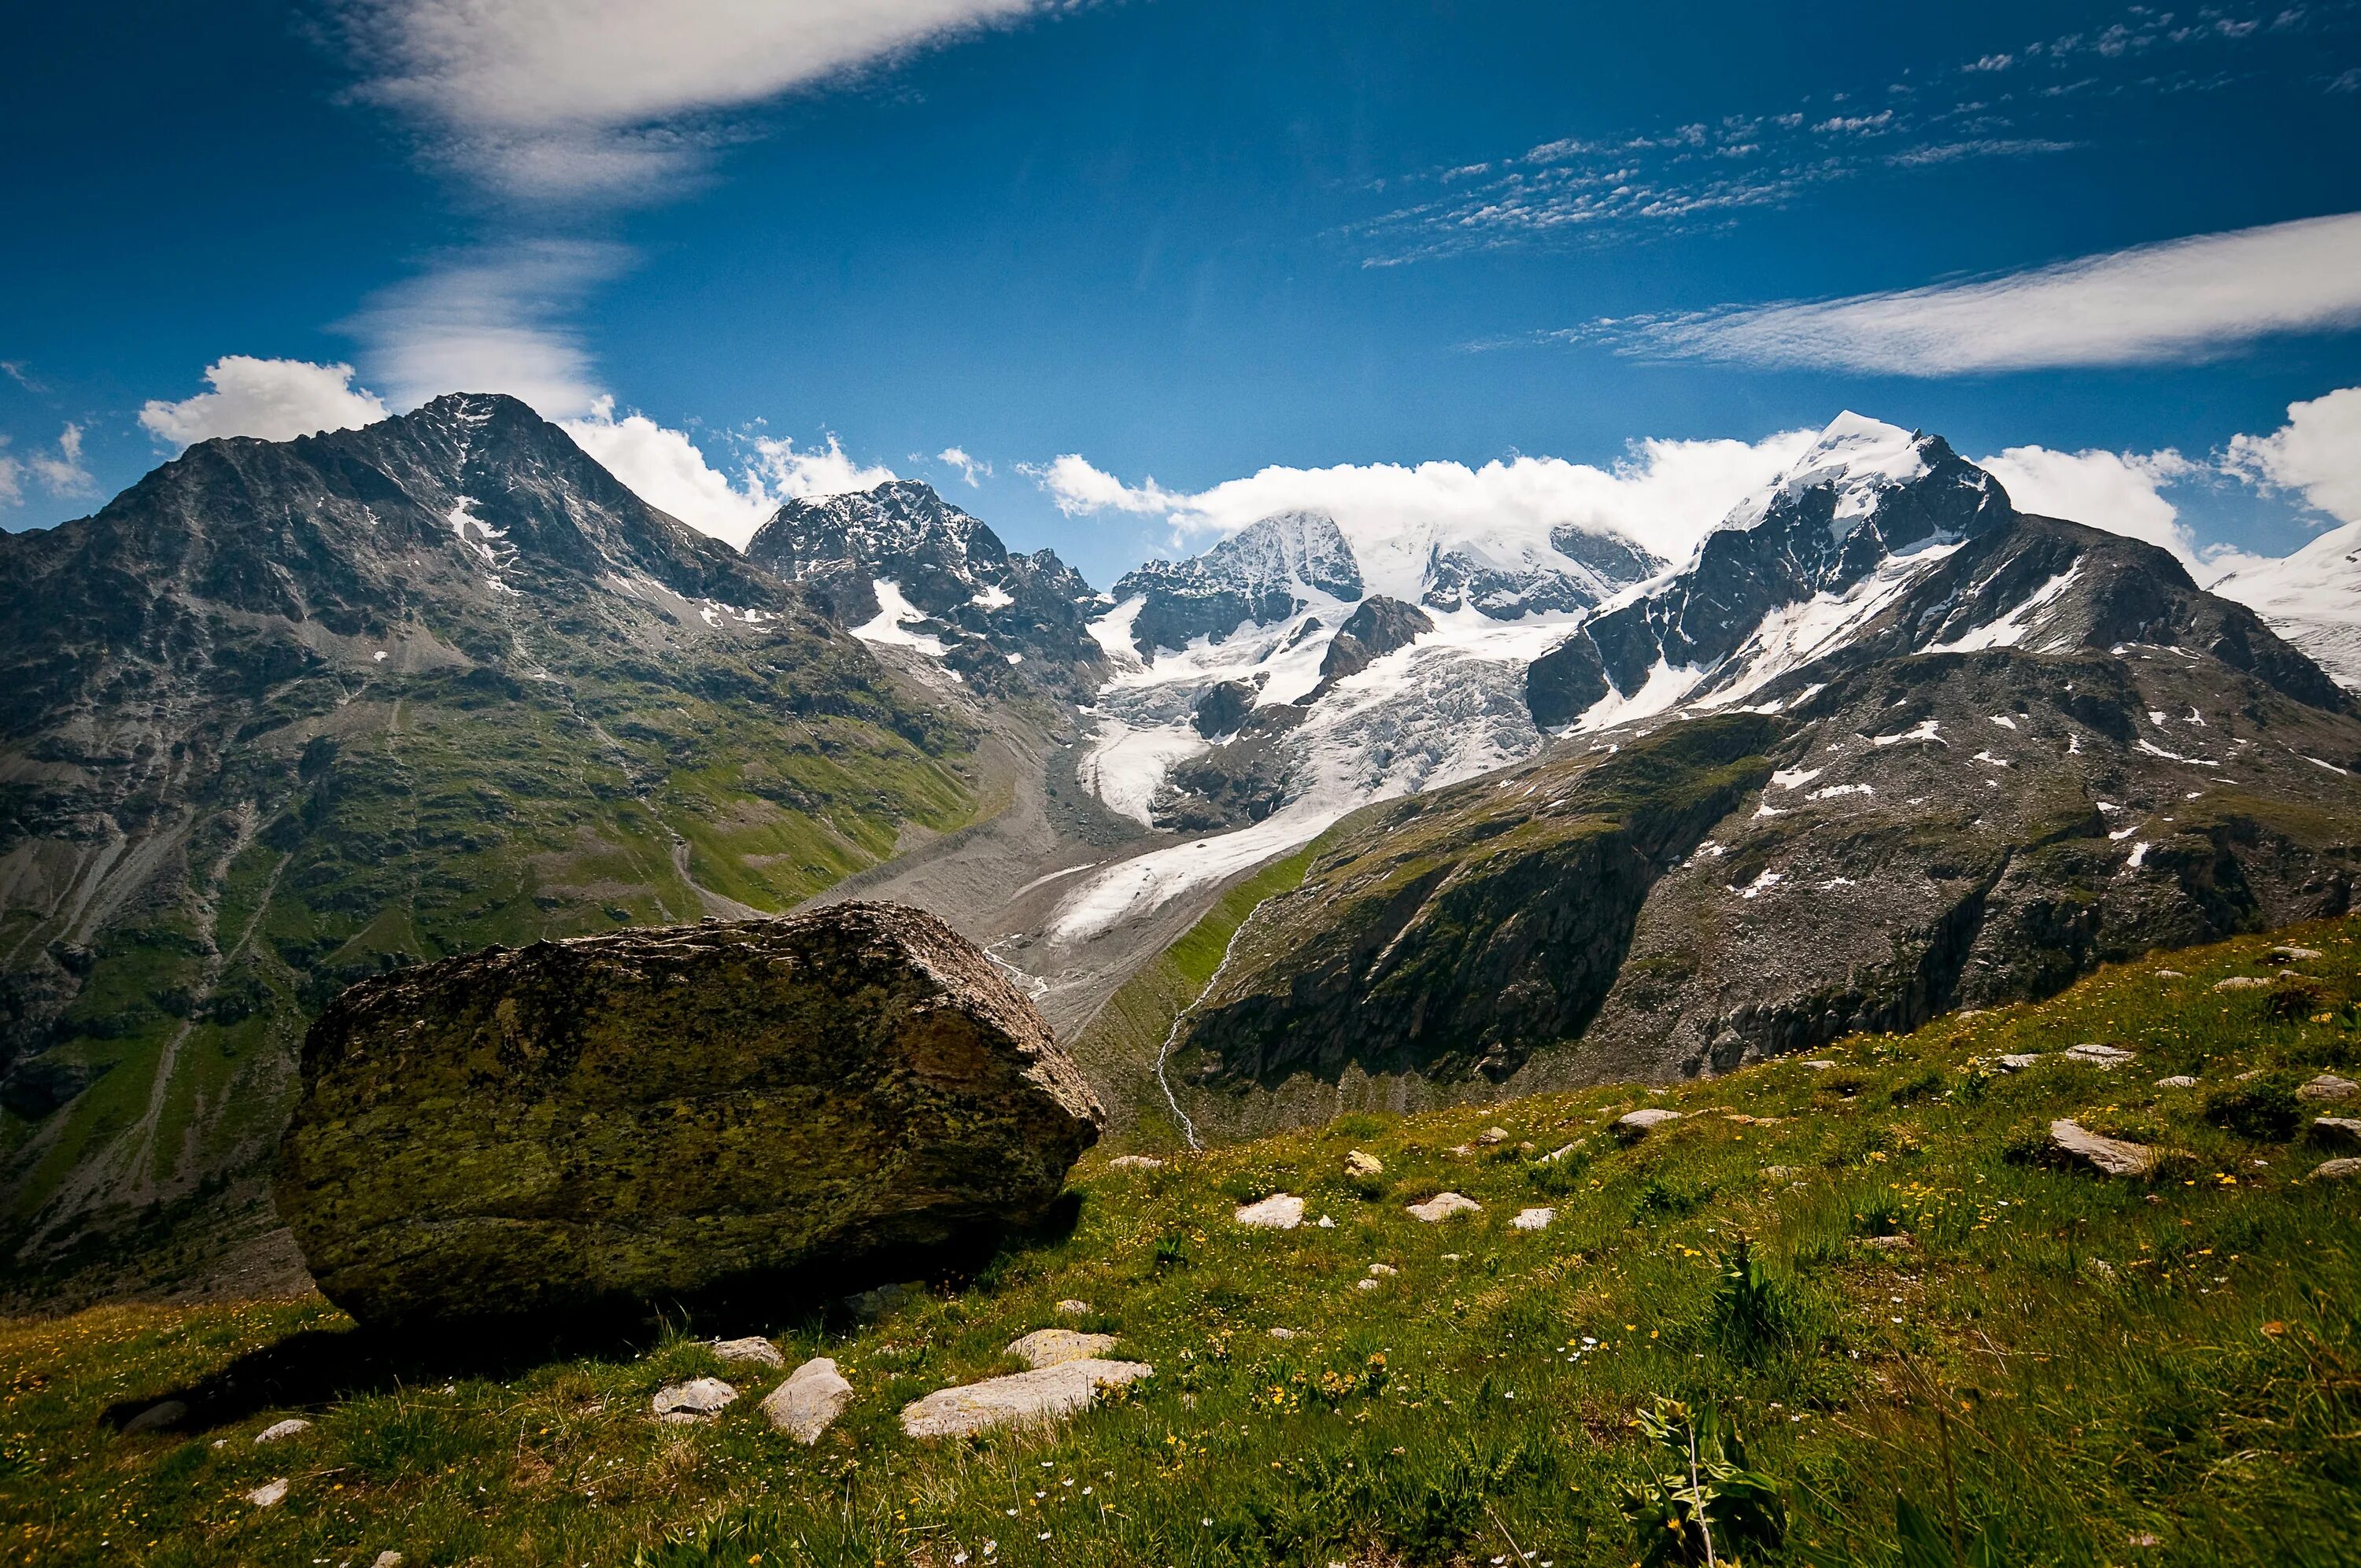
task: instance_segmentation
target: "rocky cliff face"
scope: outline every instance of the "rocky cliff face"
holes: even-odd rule
[[[1199,638],[1222,642],[1246,624],[1269,625],[1285,622],[1317,601],[1356,602],[1364,593],[1361,574],[1351,549],[1333,519],[1310,512],[1287,512],[1264,519],[1221,541],[1203,555],[1179,562],[1151,562],[1118,580],[1112,596],[1119,605],[1136,598],[1142,601],[1129,621],[1129,639],[1141,654],[1152,656],[1158,649],[1183,650]]]
[[[1039,686],[1071,698],[1084,699],[1104,672],[1104,651],[1087,631],[1087,620],[1104,608],[1094,590],[1049,550],[1026,554],[1008,552],[991,529],[920,482],[895,480],[863,492],[786,503],[750,541],[747,557],[802,587],[839,626],[876,640],[928,649],[967,680],[989,690]]]
[[[859,642],[834,630],[775,576],[645,506],[556,430],[510,398],[451,396],[372,427],[288,442],[201,443],[91,517],[38,533],[0,535],[0,1154],[5,1174],[5,1245],[20,1265],[67,1264],[66,1240],[95,1255],[134,1213],[260,1212],[255,1173],[285,1114],[302,1023],[344,984],[383,969],[485,944],[785,905],[891,851],[905,823],[956,824],[969,793],[954,765],[969,733],[898,693]]]
[[[367,1324],[411,1329],[495,1319],[547,1327],[552,1317],[665,1308],[826,1266],[829,1294],[865,1260],[989,1238],[1043,1215],[1077,1157],[1096,1140],[1102,1111],[1028,1003],[986,957],[929,915],[891,906],[846,903],[780,921],[709,923],[486,951],[368,981],[335,1000],[310,1031],[302,1055],[302,1091],[280,1158],[275,1196],[324,1294]]]

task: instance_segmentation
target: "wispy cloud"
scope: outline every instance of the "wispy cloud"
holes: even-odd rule
[[[2069,152],[2111,132],[2089,103],[2218,90],[2244,78],[2257,40],[2301,33],[2309,70],[2339,70],[2356,60],[2355,0],[2331,3],[2242,17],[2213,12],[2186,16],[2135,6],[2115,25],[2014,44],[1898,83],[1857,83],[1765,113],[1745,113],[1677,126],[1556,138],[1516,153],[1390,180],[1382,187],[1398,204],[1343,230],[1367,267],[1388,267],[1479,252],[1535,247],[1595,245],[1637,236],[1728,226],[1747,210],[1786,206],[1832,181],[1901,177],[1972,159],[2036,158]]]
[[[2159,243],[1980,280],[1873,293],[1822,302],[1791,302],[1675,317],[1601,323],[1568,335],[1607,339],[1629,354],[1928,377],[2070,367],[2125,366],[2205,358],[2268,335],[2361,326],[2361,213]]]
[[[457,254],[370,301],[348,325],[365,341],[368,369],[398,406],[412,406],[447,390],[501,391],[519,397],[551,419],[586,414],[601,392],[589,354],[567,319],[591,288],[624,269],[629,253],[608,244],[548,239]]]
[[[0,508],[22,505],[27,485],[36,485],[53,497],[72,497],[92,494],[95,488],[94,478],[83,461],[82,427],[78,424],[67,422],[54,444],[34,448],[20,457],[8,452],[9,438],[0,434]]]
[[[980,488],[979,477],[989,477],[994,474],[991,463],[977,460],[957,445],[946,448],[937,455],[935,461],[958,472],[964,483],[972,488]]]
[[[140,410],[139,423],[153,436],[178,448],[220,436],[249,436],[282,441],[321,431],[358,427],[386,417],[389,407],[374,393],[353,384],[356,372],[351,365],[226,356],[208,367],[203,377],[212,389],[179,400],[151,400]]]
[[[870,489],[896,477],[887,466],[860,463],[845,453],[837,436],[829,433],[820,446],[798,447],[794,440],[742,433],[721,434],[713,444],[737,451],[736,476],[716,466],[688,433],[665,427],[639,411],[616,417],[613,399],[601,396],[584,417],[564,421],[562,425],[588,454],[648,503],[692,527],[741,549],[784,501]]]
[[[677,0],[656,5],[636,0],[346,0],[337,14],[365,78],[358,95],[410,115],[426,130],[437,158],[506,195],[533,201],[660,197],[702,168],[714,148],[739,134],[725,117],[794,90],[826,82],[950,36],[1019,17],[1044,5],[1045,0]]]

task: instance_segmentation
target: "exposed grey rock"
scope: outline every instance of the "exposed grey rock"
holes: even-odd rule
[[[900,1416],[904,1431],[913,1438],[958,1437],[1004,1426],[1045,1426],[1089,1408],[1100,1388],[1121,1387],[1152,1376],[1150,1365],[1086,1358],[936,1391],[905,1408]]]
[[[1046,1328],[1029,1332],[1006,1346],[1006,1353],[1038,1369],[1069,1362],[1102,1358],[1115,1346],[1115,1335],[1084,1332],[1060,1328]]]
[[[691,1424],[712,1420],[740,1396],[734,1386],[717,1378],[702,1377],[662,1388],[653,1397],[653,1410],[659,1420],[672,1424]]]
[[[2092,1133],[2070,1118],[2052,1121],[2048,1131],[2052,1148],[2073,1162],[2110,1178],[2139,1178],[2152,1174],[2159,1160],[2158,1151],[2147,1146]]]
[[[2183,1074],[2166,1077],[2155,1080],[2155,1087],[2167,1089],[2182,1090],[2193,1089],[2199,1085],[2199,1080],[2191,1076]]]
[[[1885,1252],[1905,1251],[1913,1249],[1915,1245],[1914,1238],[1905,1234],[1870,1236],[1861,1238],[1860,1245],[1867,1249]]]
[[[2347,1147],[2361,1148],[2361,1119],[2339,1117],[2318,1117],[2312,1122],[2312,1134],[2314,1140],[2332,1147]]]
[[[814,1443],[850,1403],[853,1390],[831,1358],[818,1356],[801,1365],[763,1399],[760,1408],[773,1428],[788,1434],[807,1445]]]
[[[774,1368],[783,1368],[785,1365],[785,1359],[775,1344],[768,1339],[760,1337],[747,1337],[724,1341],[717,1340],[711,1343],[716,1356],[725,1362],[749,1363]]]
[[[1088,1315],[1092,1310],[1090,1303],[1077,1299],[1063,1299],[1057,1302],[1054,1309],[1060,1315],[1079,1317]]]
[[[2311,1174],[2310,1180],[2341,1180],[2361,1176],[2361,1157],[2341,1157],[2323,1162],[2315,1168]]]
[[[1840,1065],[1835,1060],[1824,1058],[1814,1058],[1800,1061],[1797,1065],[1806,1069],[1814,1071],[1823,1071],[1832,1069]]]
[[[403,1568],[405,1558],[400,1551],[387,1550],[379,1552],[372,1563],[372,1568]]]
[[[292,1437],[311,1429],[313,1422],[300,1418],[289,1418],[270,1425],[258,1433],[254,1440],[257,1445],[270,1443]]]
[[[1495,1125],[1487,1128],[1476,1137],[1475,1142],[1480,1146],[1492,1146],[1507,1142],[1510,1135],[1504,1128]]]
[[[1358,1149],[1352,1149],[1345,1156],[1344,1168],[1347,1174],[1361,1177],[1373,1177],[1383,1173],[1384,1166],[1378,1157]]]
[[[1108,1161],[1107,1168],[1111,1170],[1144,1170],[1163,1168],[1165,1162],[1154,1157],[1136,1154],[1128,1154],[1115,1157]]]
[[[1298,1337],[1297,1332],[1290,1328],[1275,1326],[1267,1330],[1268,1337],[1279,1341],[1290,1341]]]
[[[2339,1102],[2361,1096],[2361,1083],[2329,1073],[2322,1073],[2298,1088],[2294,1093],[2299,1100],[2313,1102]]]
[[[2243,990],[2268,988],[2272,983],[2270,980],[2259,977],[2243,976],[2232,976],[2214,982],[2213,989],[2217,992],[2230,992]]]
[[[1535,1163],[1544,1165],[1557,1164],[1586,1146],[1584,1140],[1578,1140],[1558,1147],[1540,1157]]]
[[[2282,945],[2271,948],[2268,956],[2274,961],[2284,963],[2296,963],[2318,959],[2323,956],[2321,950],[2299,946]]]
[[[1367,1273],[1373,1277],[1394,1277],[1400,1271],[1393,1266],[1380,1262],[1369,1264]]]
[[[1317,685],[1307,701],[1318,701],[1335,683],[1360,672],[1379,658],[1411,644],[1417,637],[1433,630],[1433,621],[1418,608],[1382,595],[1373,595],[1364,601],[1340,627],[1324,655]]]
[[[256,1508],[268,1508],[278,1506],[288,1495],[291,1484],[288,1478],[281,1477],[271,1480],[246,1494],[246,1500]]]
[[[2136,1054],[2131,1051],[2098,1043],[2082,1043],[2070,1047],[2062,1054],[2069,1059],[2100,1067],[2111,1069],[2136,1059]]]
[[[364,981],[332,1003],[306,1039],[302,1096],[283,1144],[275,1196],[324,1296],[368,1324],[406,1324],[622,1308],[737,1288],[795,1268],[839,1265],[898,1248],[941,1246],[1040,1216],[1057,1198],[1069,1166],[1097,1137],[1100,1106],[1031,1003],[985,956],[931,914],[849,902],[775,920],[725,921],[489,950]]]
[[[1237,1224],[1252,1228],[1292,1230],[1301,1223],[1305,1205],[1302,1198],[1280,1192],[1235,1209],[1234,1218]]]
[[[2025,1070],[2037,1065],[2042,1058],[2040,1053],[2006,1053],[1998,1058],[1998,1064],[2004,1070],[2012,1072]]]
[[[1471,1199],[1453,1191],[1444,1191],[1422,1202],[1408,1206],[1407,1212],[1423,1223],[1441,1223],[1458,1214],[1482,1212],[1482,1205]]]
[[[1659,1107],[1646,1107],[1627,1113],[1618,1118],[1614,1125],[1619,1136],[1628,1139],[1635,1139],[1644,1136],[1658,1126],[1682,1119],[1680,1113]]]
[[[1287,620],[1309,603],[1300,590],[1309,588],[1349,602],[1362,598],[1364,585],[1352,551],[1334,521],[1323,514],[1296,511],[1275,514],[1226,537],[1203,555],[1180,562],[1151,561],[1117,580],[1111,595],[1119,603],[1137,596],[1144,600],[1133,621],[1134,644],[1144,656],[1159,648],[1180,650],[1201,636],[1223,642],[1244,623],[1272,625]]]
[[[1544,1206],[1522,1208],[1510,1222],[1510,1228],[1521,1231],[1537,1232],[1548,1229],[1557,1215],[1554,1208]]]

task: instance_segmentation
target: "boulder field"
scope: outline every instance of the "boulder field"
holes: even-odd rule
[[[984,955],[937,918],[911,908],[852,903],[779,919],[721,921],[485,950],[363,981],[333,1001],[306,1036],[300,1100],[281,1147],[274,1195],[324,1295],[366,1324],[397,1328],[642,1310],[893,1254],[974,1244],[1043,1217],[1103,1123],[1101,1106],[1027,1000]]]

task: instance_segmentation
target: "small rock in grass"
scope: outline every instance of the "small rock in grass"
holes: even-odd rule
[[[2036,1066],[2042,1058],[2038,1053],[2008,1053],[1998,1058],[1998,1065],[2005,1071],[2021,1071]]]
[[[716,1355],[722,1361],[757,1364],[773,1368],[783,1368],[785,1365],[785,1357],[774,1343],[766,1338],[754,1336],[724,1341],[717,1340],[711,1344]]]
[[[1234,1221],[1242,1227],[1292,1230],[1301,1223],[1305,1205],[1303,1198],[1279,1192],[1251,1204],[1237,1207],[1234,1214]]]
[[[290,1480],[283,1477],[274,1479],[246,1494],[246,1500],[257,1508],[268,1508],[279,1505],[287,1497],[290,1487]]]
[[[2070,1047],[2063,1054],[2067,1058],[2103,1068],[2113,1068],[2135,1059],[2135,1052],[2098,1043],[2082,1043]]]
[[[1453,1191],[1444,1191],[1423,1202],[1408,1206],[1407,1212],[1423,1223],[1440,1223],[1460,1213],[1481,1212],[1482,1205],[1470,1199]]]
[[[2136,1178],[2150,1175],[2159,1161],[2158,1151],[2147,1146],[2092,1133],[2070,1118],[2051,1122],[2049,1131],[2052,1148],[2079,1164],[2107,1177]]]
[[[1344,1167],[1347,1174],[1359,1177],[1373,1177],[1383,1173],[1384,1166],[1378,1157],[1358,1149],[1353,1149],[1345,1157]]]
[[[1916,1244],[1911,1236],[1904,1234],[1871,1236],[1861,1239],[1861,1245],[1871,1249],[1881,1251],[1900,1251],[1912,1249]]]
[[[1381,1281],[1374,1278],[1365,1277],[1355,1281],[1356,1289],[1366,1291],[1375,1290],[1381,1288]]]
[[[915,1438],[961,1436],[1003,1426],[1044,1426],[1090,1407],[1099,1388],[1123,1386],[1151,1376],[1154,1368],[1138,1363],[1085,1359],[939,1390],[904,1408],[900,1421],[906,1434]]]
[[[1782,1180],[1790,1179],[1799,1174],[1799,1168],[1784,1165],[1775,1164],[1764,1167],[1762,1173],[1766,1179],[1774,1180]]]
[[[1323,1214],[1317,1220],[1317,1227],[1323,1229],[1335,1229],[1335,1223],[1330,1216]]]
[[[1547,1229],[1555,1219],[1555,1209],[1544,1206],[1523,1208],[1510,1223],[1512,1229],[1529,1232],[1537,1232]]]
[[[2321,959],[2323,955],[2321,950],[2292,945],[2283,945],[2272,948],[2268,955],[2272,961],[2283,963],[2296,963]]]
[[[1814,1058],[1801,1061],[1799,1065],[1807,1069],[1820,1071],[1835,1069],[1839,1064],[1833,1060],[1825,1058]]]
[[[1455,1253],[1447,1253],[1441,1255],[1441,1261],[1447,1263],[1456,1264],[1462,1261],[1462,1255]]]
[[[306,1420],[296,1418],[289,1418],[273,1424],[260,1431],[253,1441],[258,1445],[278,1442],[296,1435],[310,1429],[313,1423]]]
[[[2246,1082],[2265,1076],[2266,1069],[2253,1069],[2235,1075],[2235,1081]]]
[[[1090,1303],[1077,1299],[1065,1299],[1057,1302],[1054,1309],[1060,1315],[1079,1317],[1088,1315],[1092,1310]]]
[[[2310,1179],[2315,1180],[2345,1179],[2361,1175],[2361,1157],[2342,1157],[2323,1162],[2313,1169]]]
[[[1577,1141],[1561,1146],[1539,1157],[1536,1163],[1545,1165],[1558,1163],[1583,1147],[1585,1143]]]
[[[1122,1170],[1139,1169],[1146,1170],[1161,1168],[1165,1162],[1159,1158],[1144,1155],[1132,1154],[1115,1157],[1107,1163],[1110,1170]]]
[[[1377,1277],[1389,1277],[1397,1276],[1400,1271],[1393,1266],[1380,1262],[1369,1265],[1367,1272],[1371,1276]]]
[[[760,1408],[773,1428],[810,1445],[817,1441],[851,1401],[853,1390],[831,1358],[818,1356],[801,1365],[763,1401]]]
[[[1682,1113],[1661,1108],[1650,1107],[1631,1112],[1619,1118],[1615,1124],[1618,1135],[1629,1139],[1642,1137],[1658,1125],[1680,1119]]]
[[[2169,969],[2159,969],[2151,971],[2154,978],[2168,980],[2176,980],[2187,978],[2186,974],[2181,971]]]
[[[1102,1356],[1115,1347],[1115,1336],[1103,1333],[1087,1333],[1061,1328],[1048,1328],[1031,1332],[1007,1345],[1006,1353],[1024,1361],[1036,1369]]]
[[[2213,989],[2217,992],[2226,992],[2263,988],[2267,988],[2272,983],[2268,979],[2246,976],[2232,976],[2214,982]]]
[[[2298,1088],[2294,1092],[2299,1100],[2315,1102],[2343,1102],[2361,1095],[2361,1083],[2328,1073],[2323,1073]]]
[[[2361,1119],[2336,1117],[2317,1117],[2312,1124],[2312,1134],[2314,1140],[2333,1147],[2361,1147]]]
[[[2192,1089],[2198,1086],[2199,1080],[2194,1077],[2188,1075],[2173,1075],[2155,1080],[2155,1086],[2158,1088],[2180,1090]]]
[[[1297,1332],[1290,1328],[1275,1326],[1267,1330],[1268,1337],[1277,1341],[1290,1341],[1298,1337]]]
[[[700,1377],[683,1384],[669,1386],[658,1391],[652,1401],[653,1412],[660,1420],[672,1424],[692,1424],[712,1420],[739,1396],[736,1387],[717,1378]]]
[[[131,1418],[121,1430],[126,1435],[165,1429],[174,1426],[189,1413],[188,1406],[181,1400],[167,1399],[148,1407]]]
[[[1507,1130],[1497,1125],[1487,1127],[1474,1141],[1482,1146],[1495,1146],[1508,1141],[1510,1135]]]
[[[372,1568],[402,1568],[406,1559],[400,1551],[387,1550],[380,1552],[373,1562]]]

